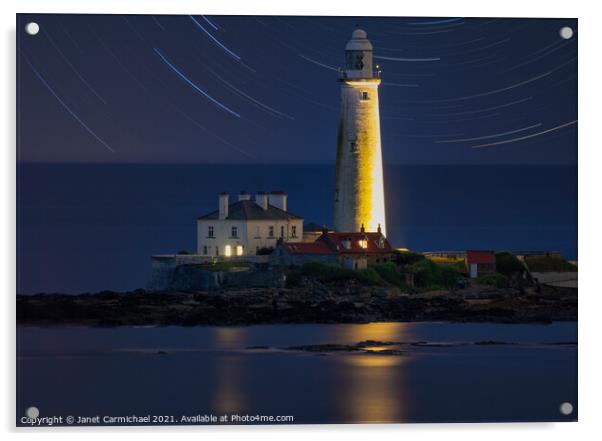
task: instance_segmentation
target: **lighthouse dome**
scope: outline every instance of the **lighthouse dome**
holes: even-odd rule
[[[357,29],[353,31],[352,36],[353,39],[367,39],[367,32],[361,29]]]
[[[373,46],[367,38],[367,32],[361,29],[355,29],[352,34],[352,38],[348,42],[345,48],[347,50],[360,51],[373,50]]]

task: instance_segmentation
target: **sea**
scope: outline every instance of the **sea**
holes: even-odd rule
[[[219,192],[228,191],[234,200],[237,193],[280,190],[287,192],[289,211],[304,218],[305,222],[332,225],[332,201],[334,182],[334,165],[220,165],[198,164],[123,165],[107,164],[51,164],[19,163],[17,169],[17,289],[22,294],[45,292],[77,293],[106,290],[125,291],[146,287],[150,273],[151,255],[195,250],[197,217],[217,209]],[[384,171],[388,239],[392,245],[419,251],[482,249],[521,251],[559,250],[567,259],[577,259],[577,166],[499,165],[388,165]]]
[[[553,421],[575,421],[578,415],[576,321],[550,324],[405,323],[270,325],[215,327],[119,327],[115,328],[21,327],[17,328],[17,425],[28,425],[23,418],[26,409],[35,405],[41,416],[83,417],[152,416],[164,417],[158,423],[182,423],[182,417],[201,415],[244,419],[238,423],[261,422],[257,417],[293,417],[286,423],[387,423]],[[367,340],[401,343],[401,354],[383,355],[348,352],[308,352],[287,350],[290,346],[328,344],[354,344]],[[563,403],[570,403],[573,411],[567,415],[560,410]]]

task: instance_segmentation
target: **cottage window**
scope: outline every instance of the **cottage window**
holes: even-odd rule
[[[283,238],[285,237],[285,228],[286,227],[282,226],[280,228],[280,237]]]
[[[231,231],[231,237],[236,238],[238,238],[238,230],[236,226],[232,226]]]
[[[360,247],[364,249],[366,249],[368,247],[368,243],[366,239],[360,239],[358,242]]]
[[[297,228],[294,224],[292,227],[291,225],[291,236],[292,238],[296,238],[297,236]]]
[[[256,226],[255,231],[255,238],[260,238],[260,226]]]
[[[274,226],[270,225],[272,226],[269,226],[268,232],[268,236],[271,238],[275,237],[274,236]]]
[[[207,246],[203,246],[203,255],[207,255],[208,253],[208,248]]]
[[[236,255],[238,256],[242,256],[243,254],[243,246],[241,245],[237,245],[236,248]]]
[[[212,226],[208,226],[208,232],[207,236],[210,238],[214,238],[215,237],[214,234],[214,227]]]
[[[232,250],[231,245],[226,245],[225,248],[225,255],[226,257],[230,257],[232,254]]]

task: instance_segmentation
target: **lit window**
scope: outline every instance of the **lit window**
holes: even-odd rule
[[[212,226],[208,226],[208,236],[209,238],[213,238],[214,236],[214,227]]]
[[[363,91],[361,95],[361,99],[364,100],[369,100],[369,95],[367,91]]]
[[[231,229],[231,237],[236,238],[238,237],[238,231],[236,226],[233,226]]]
[[[232,254],[232,250],[230,245],[226,245],[225,248],[225,255],[226,257],[230,257]]]
[[[274,226],[269,226],[269,229],[268,236],[272,238],[273,236],[274,238]]]
[[[368,243],[366,239],[360,239],[359,242],[359,246],[362,248],[366,249],[368,247]]]
[[[236,250],[236,255],[238,256],[242,256],[243,254],[243,246],[241,245],[237,245]]]
[[[294,224],[292,227],[291,225],[291,236],[292,238],[296,238],[297,237],[296,232],[297,232],[297,228]]]

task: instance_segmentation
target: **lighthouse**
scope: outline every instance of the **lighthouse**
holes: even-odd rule
[[[336,175],[334,199],[334,230],[342,232],[358,232],[362,230],[369,232],[381,231],[386,237],[386,227],[380,125],[378,89],[380,82],[378,67],[373,65],[373,47],[364,30],[355,29],[345,48],[345,68],[340,70],[339,80],[341,87],[340,110],[336,159]]]

